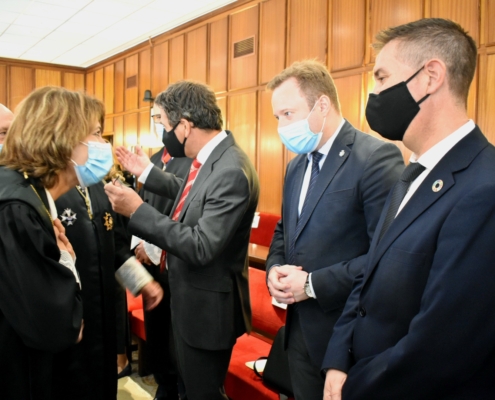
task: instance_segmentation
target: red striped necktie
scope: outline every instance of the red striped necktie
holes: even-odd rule
[[[171,157],[166,148],[164,148],[164,151],[163,151],[161,160],[165,167],[167,165],[171,158]]]
[[[190,169],[189,175],[186,184],[182,193],[180,199],[174,212],[172,218],[173,221],[178,221],[182,208],[195,180],[198,173],[202,164],[196,159],[194,159]],[[160,262],[160,270],[162,273],[165,268],[166,262],[166,251],[162,250]]]

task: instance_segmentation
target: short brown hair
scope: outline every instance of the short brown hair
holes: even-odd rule
[[[100,124],[102,133],[104,129],[105,110],[105,106],[101,101],[94,97],[86,96],[85,113],[89,124],[93,124],[96,120]]]
[[[23,100],[16,109],[13,121],[6,139],[6,145],[0,157],[0,164],[12,169],[27,173],[31,177],[39,178],[45,188],[52,188],[57,182],[59,173],[67,168],[74,148],[82,140],[89,135],[91,121],[89,121],[86,112],[88,97],[82,93],[75,92],[59,87],[53,87],[47,86],[34,91]]]
[[[388,43],[394,40],[399,40],[397,57],[414,68],[419,68],[432,58],[440,58],[447,66],[447,82],[452,93],[466,104],[470,85],[474,76],[477,58],[477,47],[475,42],[461,26],[453,21],[439,18],[426,18],[381,31],[376,36],[376,41],[372,46],[377,53]]]
[[[325,95],[329,97],[331,103],[336,111],[340,113],[340,104],[337,91],[333,80],[325,65],[315,60],[302,60],[294,63],[273,78],[267,85],[267,89],[272,91],[291,78],[295,78],[299,85],[300,89],[306,98],[309,108],[313,107],[320,96]]]
[[[215,94],[212,89],[202,83],[190,81],[180,81],[170,85],[164,92],[159,93],[154,102],[157,105],[164,110],[171,126],[175,126],[183,118],[193,123],[196,128],[207,130],[221,130],[223,123],[221,111],[217,104]]]

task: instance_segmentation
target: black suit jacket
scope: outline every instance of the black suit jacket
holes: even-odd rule
[[[396,218],[379,243],[375,235],[364,274],[359,280],[336,327],[322,367],[349,371],[342,399],[492,399],[495,394],[495,320],[494,316],[495,258],[495,151],[477,127],[445,155],[429,174]],[[441,180],[444,186],[438,191],[433,190],[434,183]],[[380,231],[384,218],[383,214],[376,230]]]
[[[298,237],[295,246],[295,264],[312,274],[312,282],[317,298],[304,301],[297,305],[303,334],[311,360],[319,368],[335,323],[341,314],[356,275],[360,272],[388,192],[400,175],[404,166],[401,154],[397,147],[356,130],[346,121],[334,142],[317,178],[316,186],[307,200],[310,212],[305,213],[304,227]],[[307,162],[307,154],[295,158],[288,165],[284,185],[282,218],[276,227],[266,264],[268,269],[275,264],[286,265],[289,259],[289,243],[297,225],[299,199]],[[290,334],[293,306],[288,307],[286,336]]]
[[[132,233],[166,250],[171,294],[172,320],[181,336],[190,346],[208,350],[228,349],[234,345],[236,338],[251,328],[251,315],[248,285],[248,246],[251,226],[259,195],[259,187],[257,175],[246,154],[236,145],[232,134],[228,132],[228,136],[216,147],[200,170],[186,200],[178,221],[163,215],[147,204],[141,205],[130,220],[129,229]],[[177,205],[185,182],[155,167],[148,176],[145,187],[167,197],[178,194],[173,210]]]

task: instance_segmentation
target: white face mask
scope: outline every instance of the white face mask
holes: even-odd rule
[[[310,153],[316,149],[322,137],[322,131],[326,118],[325,116],[322,126],[319,133],[313,133],[310,128],[308,119],[319,100],[318,99],[309,114],[305,119],[292,123],[284,127],[279,127],[278,132],[282,142],[291,151],[297,154],[303,154]]]

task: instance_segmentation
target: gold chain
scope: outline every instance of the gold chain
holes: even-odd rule
[[[76,186],[77,189],[83,198],[86,204],[87,211],[90,219],[91,221],[93,218],[93,214],[92,214],[90,201],[88,196],[87,187],[84,192],[81,190],[80,186]]]
[[[50,222],[51,220],[52,226],[54,226],[54,224],[51,213],[49,211],[46,207],[39,194],[35,188],[31,183],[30,185],[31,187],[39,199],[44,209],[49,217]],[[28,179],[28,177],[26,173],[24,171],[24,175],[25,179]]]

